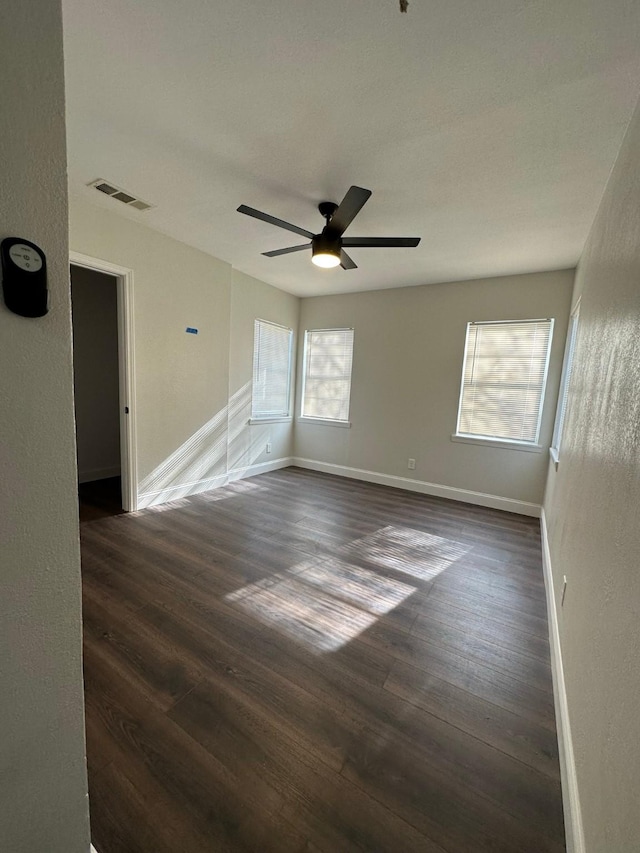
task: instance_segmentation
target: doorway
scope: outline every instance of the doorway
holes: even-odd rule
[[[74,375],[78,473],[81,522],[137,509],[137,490],[134,419],[132,314],[132,272],[98,260],[72,254],[70,270],[73,327]]]

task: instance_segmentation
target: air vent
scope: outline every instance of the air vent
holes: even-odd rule
[[[129,204],[135,200],[135,198],[123,192],[118,192],[113,195],[113,199],[114,198],[127,204]]]
[[[98,179],[87,185],[93,187],[99,191],[139,211],[145,211],[151,208],[152,206],[121,189],[101,179]]]
[[[113,187],[106,183],[102,182],[97,184],[94,184],[95,188],[102,192],[106,194],[111,195],[117,192],[116,188]]]

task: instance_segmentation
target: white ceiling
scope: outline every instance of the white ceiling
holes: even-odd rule
[[[411,0],[407,14],[400,14],[397,0],[63,0],[66,51],[70,191],[232,263],[237,269],[302,296],[402,286],[571,267],[577,262],[640,88],[640,2],[626,0]],[[422,236],[417,249],[352,249],[359,270],[316,270],[305,251],[269,260],[259,253],[303,242],[296,235],[235,212],[241,202],[316,232],[324,225],[315,205],[324,199],[339,202],[351,183],[372,189],[373,195],[346,235],[351,236]],[[97,178],[105,178],[156,206],[145,214],[132,211],[84,185]]]

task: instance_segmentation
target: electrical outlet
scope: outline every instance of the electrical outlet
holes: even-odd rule
[[[416,460],[412,458],[408,458],[408,469],[411,470],[415,470],[416,466]]]
[[[567,578],[565,574],[563,577],[563,584],[561,598],[561,606],[565,605],[564,604],[565,597],[567,586]]]
[[[272,452],[272,446],[271,442],[267,442],[266,445],[266,453],[269,454]]]

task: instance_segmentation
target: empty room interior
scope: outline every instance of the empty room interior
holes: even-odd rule
[[[582,853],[638,853],[640,831],[640,6],[628,0],[461,0],[327,0],[323,3],[183,0],[5,0],[0,16],[1,135],[0,480],[2,487],[0,579],[0,850],[7,853]]]

